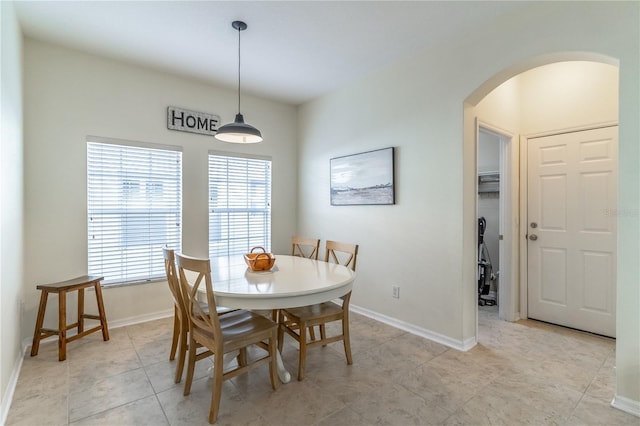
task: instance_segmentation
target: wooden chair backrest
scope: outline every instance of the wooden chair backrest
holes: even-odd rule
[[[318,259],[319,251],[320,239],[316,239],[293,236],[291,240],[292,244],[292,248],[291,255],[294,256],[304,257],[317,260]]]
[[[356,270],[356,264],[359,245],[326,240],[326,250],[325,261],[337,263],[349,267],[354,271]]]
[[[201,259],[188,256],[181,254],[176,254],[176,260],[181,288],[187,303],[187,313],[189,317],[190,331],[194,329],[200,329],[213,335],[216,343],[222,345],[220,322],[217,314],[215,298],[212,285],[210,263],[209,259]],[[205,286],[206,298],[208,312],[206,312],[200,302],[198,296],[202,293],[201,286]]]
[[[181,318],[187,319],[186,303],[184,295],[183,295],[176,269],[175,254],[173,249],[163,248],[163,252],[165,268],[168,284],[174,300],[174,303],[179,312]]]

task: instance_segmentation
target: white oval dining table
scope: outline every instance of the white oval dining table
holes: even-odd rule
[[[225,307],[249,309],[272,309],[296,307],[329,301],[350,292],[356,273],[349,268],[338,264],[287,255],[276,255],[275,265],[270,271],[260,272],[252,272],[241,259],[239,263],[236,258],[230,258],[229,264],[224,264],[220,261],[212,262],[212,280],[217,304]]]
[[[212,259],[211,276],[217,305],[226,307],[253,310],[269,310],[302,306],[330,301],[346,294],[351,290],[357,273],[342,265],[293,256],[283,255],[275,255],[276,259],[275,264],[270,271],[254,272],[249,269],[241,257],[235,257]],[[282,383],[288,383],[291,378],[290,374],[285,368],[279,352],[277,354],[278,374]]]

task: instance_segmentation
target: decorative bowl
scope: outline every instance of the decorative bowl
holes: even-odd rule
[[[274,266],[276,258],[272,253],[267,253],[264,248],[259,246],[252,248],[250,253],[245,254],[244,257],[245,262],[250,269],[255,272],[264,271],[268,271]],[[257,250],[261,250],[261,252],[253,252]]]

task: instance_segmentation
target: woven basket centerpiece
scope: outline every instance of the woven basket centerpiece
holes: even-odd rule
[[[248,267],[253,271],[268,271],[274,266],[276,258],[272,253],[267,253],[264,248],[259,246],[251,248],[251,252],[244,255],[244,259]],[[257,251],[261,249],[261,252]]]

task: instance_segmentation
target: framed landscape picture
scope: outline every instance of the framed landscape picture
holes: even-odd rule
[[[330,159],[330,191],[331,205],[339,206],[344,205],[389,205],[395,203],[394,186],[394,147],[381,149],[345,156]]]

